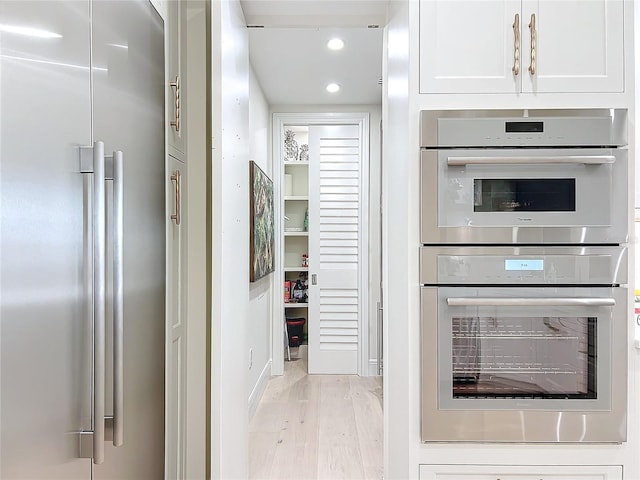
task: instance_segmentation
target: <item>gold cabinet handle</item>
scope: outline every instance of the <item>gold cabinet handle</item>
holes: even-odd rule
[[[528,70],[532,76],[536,74],[536,44],[537,40],[536,21],[535,13],[532,13],[530,22],[529,26],[531,37],[531,61]]]
[[[171,180],[175,185],[175,213],[171,215],[170,219],[174,220],[176,225],[180,225],[181,221],[181,211],[180,188],[180,181],[181,177],[179,169],[177,170],[170,176]]]
[[[516,12],[513,25],[514,37],[514,63],[512,69],[514,76],[518,76],[520,72],[520,15]]]
[[[175,109],[175,120],[171,121],[170,125],[174,127],[176,132],[180,132],[180,77],[176,75],[175,81],[170,83],[170,86],[174,89]]]

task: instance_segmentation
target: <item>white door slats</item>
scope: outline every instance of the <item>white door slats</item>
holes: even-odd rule
[[[357,305],[357,297],[351,296],[323,296],[323,305]]]
[[[358,225],[323,225],[323,229],[326,231],[331,232],[339,232],[343,231],[348,232],[357,232],[358,230]]]
[[[327,313],[340,313],[344,312],[349,313],[353,313],[358,311],[357,305],[321,305],[319,310],[321,314],[326,312]]]
[[[321,292],[321,298],[330,297],[336,297],[345,296],[357,298],[358,296],[358,291],[355,289],[333,289],[323,288]]]
[[[357,225],[357,218],[355,222],[352,217],[335,217],[331,217],[323,218],[320,222],[321,225]]]
[[[350,209],[344,208],[346,209],[325,208],[321,208],[321,214],[330,216],[335,217],[358,217],[358,210],[354,208],[355,209]]]
[[[349,247],[357,247],[358,243],[357,239],[353,240],[341,240],[331,239],[325,242],[326,247],[327,246],[334,247],[332,246]]]
[[[333,171],[359,171],[359,164],[354,162],[346,163],[338,163],[336,162],[330,163],[330,160],[327,160],[327,162],[320,165],[320,172]]]
[[[320,182],[321,189],[324,187],[358,187],[359,185],[359,179],[355,178],[333,178],[335,177],[326,178],[321,175]]]
[[[321,184],[320,189],[321,196],[323,194],[358,194],[359,190],[359,186],[322,186]]]
[[[353,336],[349,336],[347,337],[343,335],[321,335],[321,344],[338,344],[353,345],[354,348],[357,348],[357,335]]]
[[[327,162],[338,163],[354,163],[359,164],[359,159],[357,153],[357,148],[350,149],[344,148],[333,148],[329,149],[324,149],[321,154]]]
[[[331,178],[358,178],[361,173],[356,170],[322,170],[320,173],[320,179]]]
[[[354,202],[358,201],[358,194],[320,194],[320,202]]]
[[[323,232],[317,236],[319,240],[359,240],[358,232]]]
[[[348,314],[344,315],[340,314],[330,314],[328,313],[323,315],[322,328],[345,329],[357,329],[357,315],[353,314]],[[336,321],[330,318],[331,315],[335,315]],[[350,316],[354,319],[352,320],[348,320],[347,317]]]
[[[352,256],[357,258],[358,254],[358,247],[321,247],[320,251],[321,255],[345,255]]]
[[[319,350],[328,353],[326,354],[331,354],[331,352],[338,352],[343,351],[352,352],[354,356],[357,352],[358,347],[357,343],[329,343],[325,342],[320,344]]]
[[[325,321],[328,326],[334,327],[339,324],[341,325],[343,324],[349,326],[353,324],[357,326],[357,321],[358,317],[357,312],[344,312],[340,313],[324,312],[323,315],[323,321]]]
[[[357,326],[354,328],[341,328],[343,327],[332,328],[322,325],[321,326],[321,336],[336,336],[340,338],[345,338],[343,337],[349,335],[357,339],[358,331]]]
[[[336,145],[349,146],[359,146],[359,140],[357,136],[346,136],[328,136],[320,138],[321,142],[320,148],[322,149],[328,146]]]

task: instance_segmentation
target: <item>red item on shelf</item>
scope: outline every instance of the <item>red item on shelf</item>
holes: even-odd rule
[[[288,303],[290,302],[291,294],[291,281],[285,281],[284,284],[284,303]]]

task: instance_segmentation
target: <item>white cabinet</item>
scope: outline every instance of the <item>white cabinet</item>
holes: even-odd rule
[[[622,480],[622,466],[618,465],[611,466],[593,465],[533,465],[517,466],[495,465],[420,465],[420,480]]]
[[[186,311],[187,263],[186,186],[186,169],[184,164],[173,157],[168,155],[166,184],[167,238],[167,315],[165,338],[166,360],[166,397],[165,422],[166,436],[165,469],[167,478],[185,478],[185,469],[186,443],[185,439],[186,425],[186,382],[187,378],[186,364],[187,342]]]
[[[483,0],[420,0],[420,93],[581,93],[622,92],[624,88],[624,46],[623,37],[624,9],[623,0]]]
[[[181,160],[185,161],[186,149],[186,113],[185,109],[186,103],[186,70],[187,55],[186,51],[187,37],[186,23],[187,19],[187,2],[183,0],[173,0],[167,2],[167,66],[166,103],[168,123],[167,129],[169,153]]]

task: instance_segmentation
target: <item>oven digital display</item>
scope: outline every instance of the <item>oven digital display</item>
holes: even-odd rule
[[[544,260],[540,259],[505,259],[505,271],[544,271]]]
[[[544,129],[544,124],[540,121],[506,121],[505,124],[505,133],[543,133]]]

